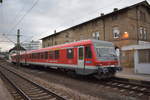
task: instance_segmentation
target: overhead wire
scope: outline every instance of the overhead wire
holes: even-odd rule
[[[9,33],[17,27],[27,15],[28,14],[29,14],[32,9],[36,6],[39,0],[36,0],[33,4],[27,11],[21,18],[11,29],[8,33]],[[3,36],[11,42],[15,44],[15,42],[8,38],[9,37],[4,34],[2,34]],[[20,13],[23,9],[23,8],[19,11]],[[18,14],[19,14],[19,13],[18,12]],[[16,15],[16,17],[17,17],[17,16]]]
[[[17,27],[23,20],[31,11],[34,7],[38,4],[39,0],[36,0],[34,3],[28,10],[21,18],[11,29],[8,33],[9,33]]]
[[[14,21],[11,23],[15,23],[16,22],[16,18],[17,20],[19,16],[25,8],[25,6],[24,6],[20,9],[22,10],[19,10],[12,21]]]
[[[4,34],[3,35],[4,37],[11,42],[15,44],[17,44],[15,42],[10,39]]]

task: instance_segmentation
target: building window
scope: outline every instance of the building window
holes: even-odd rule
[[[143,37],[145,41],[147,38],[147,32],[146,28],[143,28],[143,34],[144,36]]]
[[[140,35],[139,33],[139,39],[146,40],[147,38],[147,32],[146,28],[140,27],[139,31]]]
[[[113,14],[115,15],[112,15],[112,20],[117,20],[118,19],[118,15],[117,14]]]
[[[120,31],[118,27],[113,27],[113,31],[112,29],[113,33],[113,37],[115,38],[119,38],[120,36]]]
[[[100,33],[98,32],[94,32],[92,35],[94,39],[99,40],[100,38]]]
[[[66,33],[65,37],[68,38],[69,37],[69,33]]]
[[[139,50],[139,63],[150,63],[150,49],[146,49],[144,50]]]
[[[67,57],[68,59],[72,59],[74,57],[74,53],[73,49],[67,49]]]
[[[139,38],[142,39],[143,39],[143,27],[139,27],[141,28],[139,29],[140,33]]]
[[[140,11],[140,20],[145,22],[146,20],[146,14],[144,12]]]
[[[55,41],[55,45],[57,45],[57,41]]]

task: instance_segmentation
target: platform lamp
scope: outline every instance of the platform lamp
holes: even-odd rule
[[[124,32],[122,36],[123,39],[128,39],[129,37],[129,33],[128,32]]]

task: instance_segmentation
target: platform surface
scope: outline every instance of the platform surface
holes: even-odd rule
[[[150,83],[150,74],[136,74],[134,73],[134,69],[132,68],[124,68],[123,71],[117,73],[116,76],[117,77],[121,78],[125,78],[137,80],[145,81],[149,81]]]
[[[0,77],[0,100],[15,100],[13,98],[6,88],[2,80],[1,79]]]

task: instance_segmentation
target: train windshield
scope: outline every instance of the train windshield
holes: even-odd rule
[[[115,47],[96,47],[96,50],[97,58],[102,61],[115,60],[117,60],[117,57],[116,52],[114,48]]]

